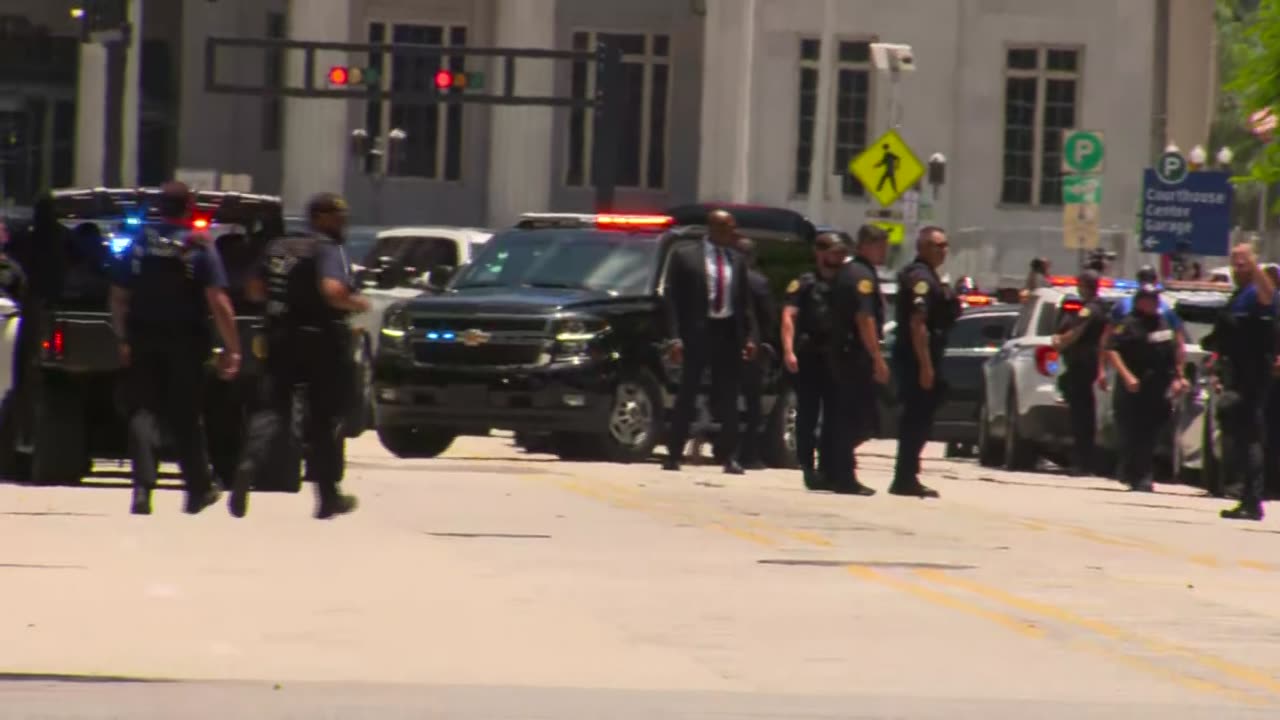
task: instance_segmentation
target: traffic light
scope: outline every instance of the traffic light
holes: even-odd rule
[[[330,86],[341,87],[377,86],[380,79],[380,72],[375,68],[367,68],[343,66],[332,66],[329,71],[327,78]]]
[[[468,89],[482,89],[484,84],[484,73],[474,72],[470,73],[466,72],[441,69],[435,73],[434,82],[437,91],[444,92],[454,90],[464,91]]]

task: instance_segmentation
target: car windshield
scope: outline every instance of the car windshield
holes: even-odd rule
[[[564,229],[515,230],[498,235],[488,241],[470,266],[459,277],[453,289],[481,287],[532,287],[584,289],[624,296],[646,295],[653,291],[659,247],[653,236]]]

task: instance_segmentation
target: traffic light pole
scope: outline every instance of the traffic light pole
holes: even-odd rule
[[[592,151],[597,212],[615,211],[620,119],[622,54],[619,47],[601,41],[594,51],[570,51],[542,49],[486,48],[459,46],[446,47],[406,44],[323,42],[275,39],[207,38],[205,49],[205,91],[212,93],[270,98],[281,97],[370,101],[391,101],[408,104],[433,105],[440,103],[592,109],[595,115],[595,130]],[[461,88],[418,90],[388,88],[387,77],[378,77],[376,85],[357,88],[322,86],[317,80],[323,71],[316,63],[316,52],[352,53],[384,57],[382,67],[389,68],[388,55],[399,57],[436,58],[438,67],[445,68],[444,58],[495,58],[503,63],[503,82],[499,93],[475,93]],[[219,80],[219,50],[303,51],[303,84],[298,87],[260,83],[238,83]],[[517,60],[545,60],[596,64],[596,93],[589,98],[561,95],[520,95],[514,90]]]

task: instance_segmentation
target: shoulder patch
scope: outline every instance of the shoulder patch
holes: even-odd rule
[[[870,279],[863,278],[858,284],[857,288],[860,293],[865,294],[870,294],[873,290],[873,285]]]
[[[786,288],[786,293],[790,294],[794,293],[798,291],[800,287],[800,281],[797,279],[793,279]]]
[[[913,290],[916,295],[923,295],[927,294],[929,287],[927,281],[921,280],[914,285]]]
[[[1086,318],[1090,316],[1091,312],[1088,306],[1080,309],[1078,316],[1082,318]]]

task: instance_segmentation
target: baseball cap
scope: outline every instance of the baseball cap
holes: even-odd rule
[[[307,208],[308,216],[313,217],[317,215],[336,212],[347,212],[348,206],[344,199],[340,196],[334,193],[325,192],[314,195],[308,203]]]
[[[1148,297],[1157,297],[1160,295],[1161,291],[1160,287],[1153,283],[1147,282],[1140,285],[1135,294],[1135,298],[1147,296]]]
[[[1143,265],[1137,272],[1135,277],[1138,282],[1142,284],[1150,284],[1155,285],[1158,281],[1158,275],[1154,267],[1150,265]]]

